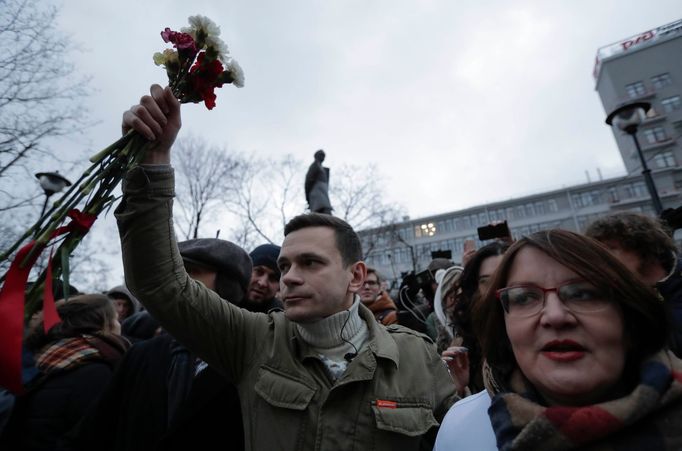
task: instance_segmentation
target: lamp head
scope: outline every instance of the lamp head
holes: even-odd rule
[[[651,108],[651,104],[647,102],[635,102],[620,106],[620,107],[613,111],[607,116],[606,123],[611,126],[615,126],[631,135],[636,133],[639,126],[646,118],[646,114]]]
[[[72,185],[71,182],[56,171],[57,172],[49,173],[43,172],[34,174],[39,181],[41,187],[44,191],[47,197],[49,197],[54,194],[61,191],[66,187]]]

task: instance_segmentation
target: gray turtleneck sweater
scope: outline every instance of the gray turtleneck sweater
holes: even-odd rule
[[[367,324],[360,317],[358,311],[360,300],[357,296],[349,309],[311,323],[297,323],[296,327],[301,337],[317,354],[324,365],[331,380],[336,381],[345,371],[349,362],[343,357],[349,353],[357,354],[368,339],[369,333]]]

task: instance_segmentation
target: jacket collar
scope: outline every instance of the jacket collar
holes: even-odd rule
[[[358,312],[361,319],[367,324],[369,332],[369,339],[366,346],[370,349],[373,354],[380,358],[391,360],[398,369],[399,363],[399,353],[397,345],[387,330],[377,322],[373,314],[367,307],[360,303]],[[299,335],[296,327],[291,327],[292,333],[294,334],[293,339],[296,343],[300,358],[304,359],[310,357],[317,358],[317,354],[311,350],[309,346]]]
[[[397,369],[399,365],[399,354],[397,345],[395,341],[384,327],[377,322],[372,312],[365,306],[361,304],[359,310],[360,317],[367,323],[369,330],[369,340],[368,345],[371,351],[378,357],[392,360]]]

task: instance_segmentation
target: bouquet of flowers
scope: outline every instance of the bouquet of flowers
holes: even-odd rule
[[[71,254],[86,234],[100,213],[111,208],[116,200],[113,193],[127,171],[139,163],[150,143],[147,139],[132,131],[90,158],[91,165],[69,189],[11,246],[0,254],[0,264],[13,258],[9,270],[0,279],[0,317],[4,320],[0,331],[0,342],[14,350],[13,361],[20,356],[24,317],[28,318],[40,308],[41,295],[44,291],[45,331],[58,321],[52,295],[52,281],[61,277],[66,288],[69,275],[68,262]],[[203,103],[210,110],[216,106],[215,89],[230,83],[237,87],[244,87],[244,74],[237,61],[230,57],[226,44],[219,38],[220,28],[207,17],[197,15],[189,18],[190,26],[177,31],[166,28],[161,32],[162,39],[173,46],[153,55],[154,63],[165,68],[172,91],[181,103]],[[57,245],[57,249],[44,271],[26,294],[26,287],[29,274],[38,257],[45,247]],[[7,372],[0,369],[0,379],[6,380]],[[11,386],[6,387],[16,389],[16,380]],[[4,355],[0,367],[7,362]],[[7,367],[8,372],[17,369]],[[71,221],[64,225],[67,218]]]

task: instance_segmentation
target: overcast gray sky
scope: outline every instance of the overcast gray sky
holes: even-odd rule
[[[593,83],[592,66],[598,48],[682,17],[679,0],[477,1],[311,1],[208,1],[139,0],[99,1],[69,0],[62,4],[60,24],[85,51],[75,56],[79,73],[90,74],[95,94],[85,101],[97,125],[57,152],[99,150],[118,137],[121,113],[146,93],[151,82],[166,83],[165,72],[151,62],[153,53],[166,48],[158,33],[166,26],[177,30],[186,25],[188,15],[205,14],[221,26],[223,37],[246,73],[246,87],[240,90],[230,86],[218,91],[217,107],[209,113],[202,104],[183,106],[184,131],[204,136],[211,142],[238,151],[276,159],[288,152],[307,162],[318,147],[326,149],[328,166],[377,164],[385,182],[387,200],[399,202],[413,218],[537,192],[586,181],[586,169],[596,179],[596,167],[606,176],[622,175],[625,171]],[[116,233],[110,216],[99,226],[105,236]],[[111,283],[118,283],[122,273],[117,256]]]
[[[176,29],[186,25],[187,16],[199,13],[208,16],[221,26],[223,37],[246,73],[246,88],[239,90],[229,87],[218,91],[218,105],[211,113],[201,105],[183,106],[184,129],[238,151],[276,158],[289,152],[308,162],[317,148],[326,149],[328,166],[377,163],[386,180],[387,197],[402,204],[413,218],[586,181],[586,169],[595,177],[598,166],[606,176],[625,172],[610,130],[603,123],[604,115],[591,74],[596,48],[682,17],[679,0],[627,1],[367,1],[192,1],[69,1],[63,3],[60,23],[87,52],[77,55],[79,70],[92,75],[96,94],[86,101],[94,119],[102,122],[87,132],[79,145],[102,148],[119,134],[120,114],[144,94],[152,82],[166,83],[165,73],[151,62],[152,54],[166,47],[158,33],[166,26]]]

